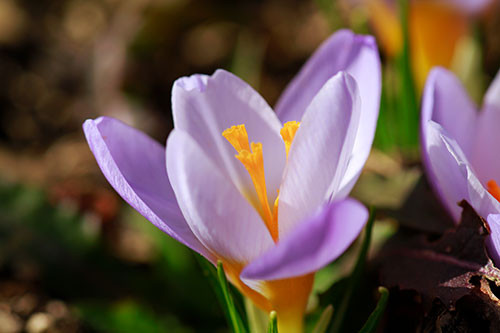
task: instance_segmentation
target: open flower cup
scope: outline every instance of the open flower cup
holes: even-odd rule
[[[247,297],[265,311],[276,310],[280,329],[284,332],[302,332],[303,316],[316,271],[342,254],[359,234],[368,218],[367,208],[347,196],[355,183],[369,154],[377,121],[381,88],[380,65],[377,48],[373,38],[342,30],[330,37],[314,54],[287,88],[278,102],[274,112],[261,96],[246,83],[229,72],[218,70],[211,76],[195,75],[178,79],[173,85],[172,104],[175,128],[168,137],[166,148],[142,133],[114,119],[105,117],[86,121],[83,126],[87,140],[103,173],[114,188],[127,202],[160,229],[214,263],[221,260],[230,281]]]
[[[434,68],[430,74],[425,87],[422,106],[421,125],[421,133],[423,160],[430,182],[446,208],[458,224],[461,210],[457,203],[464,199],[468,201],[478,214],[487,220],[491,234],[488,240],[489,253],[496,265],[500,267],[500,189],[497,183],[500,179],[500,129],[500,71],[489,88],[484,98],[481,111],[478,109],[470,99],[458,79],[450,72],[442,68]]]

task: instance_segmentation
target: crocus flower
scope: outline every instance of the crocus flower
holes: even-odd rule
[[[435,66],[451,67],[457,47],[462,39],[469,33],[469,22],[471,17],[477,14],[490,4],[493,0],[409,0],[408,23],[412,68],[418,88],[422,88],[430,69]],[[363,0],[369,11],[370,21],[383,49],[390,56],[398,56],[402,50],[403,38],[397,5],[398,1],[390,0]]]
[[[376,46],[372,37],[356,35],[349,31],[339,31],[327,40],[315,53],[285,91],[277,105],[275,113],[259,94],[237,77],[223,70],[217,70],[212,76],[195,75],[178,79],[173,85],[172,104],[175,128],[170,134],[165,148],[142,133],[114,119],[103,117],[85,122],[83,127],[90,147],[103,173],[114,188],[126,201],[160,229],[214,263],[221,260],[230,281],[259,307],[267,311],[276,310],[278,314],[278,325],[283,332],[302,332],[303,316],[313,281],[314,272],[342,254],[360,232],[367,219],[367,209],[354,199],[346,198],[358,177],[369,153],[376,125],[380,95],[380,65]]]
[[[421,134],[423,161],[431,184],[446,208],[458,224],[461,208],[456,204],[462,200],[467,200],[478,213],[487,220],[491,233],[488,243],[489,252],[496,264],[500,265],[500,189],[497,183],[500,179],[500,155],[497,150],[500,139],[500,132],[497,128],[500,124],[500,71],[486,93],[480,112],[470,99],[458,79],[450,72],[442,68],[436,68],[431,71],[424,90],[421,119]]]

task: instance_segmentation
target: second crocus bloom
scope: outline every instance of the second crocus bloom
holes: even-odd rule
[[[498,148],[500,141],[500,79],[499,73],[484,96],[482,108],[478,109],[470,99],[458,79],[450,72],[442,68],[435,68],[430,74],[425,87],[422,106],[421,125],[421,132],[423,159],[430,182],[445,206],[457,223],[462,209],[456,204],[464,199],[468,201],[481,217],[486,219],[491,230],[488,247],[495,264],[500,266],[500,187],[500,154]]]
[[[230,281],[259,307],[267,311],[277,310],[279,329],[284,332],[302,332],[304,313],[316,271],[342,254],[357,236],[366,222],[368,215],[366,208],[355,200],[346,197],[354,185],[369,154],[376,126],[380,95],[380,66],[377,49],[372,37],[356,35],[349,31],[339,31],[325,42],[306,64],[281,97],[274,112],[261,96],[242,80],[221,69],[211,76],[195,75],[177,80],[173,87],[172,104],[175,127],[168,138],[166,150],[143,134],[109,117],[85,121],[84,129],[89,144],[105,176],[121,196],[159,228],[213,262],[222,261]]]
[[[493,0],[409,0],[408,25],[413,74],[420,93],[430,69],[435,66],[452,67],[459,46],[470,33],[471,18],[477,17],[480,12],[485,10]],[[401,28],[400,15],[398,1],[390,0],[364,0],[374,30],[385,52],[391,57],[398,56],[403,49],[403,33]]]

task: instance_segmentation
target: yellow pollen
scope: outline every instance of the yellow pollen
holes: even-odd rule
[[[234,156],[244,165],[252,180],[260,205],[257,209],[259,213],[270,233],[274,241],[277,242],[279,238],[278,217],[279,191],[271,211],[268,199],[265,178],[262,144],[253,142],[249,144],[248,134],[244,124],[240,124],[229,128],[223,131],[222,135],[234,148],[238,154]],[[296,133],[300,125],[297,121],[286,122],[280,132],[285,144],[287,159],[290,147]]]
[[[491,180],[487,182],[488,191],[496,200],[500,202],[500,188],[494,180]]]
[[[282,137],[285,144],[286,153],[287,159],[288,157],[289,150],[295,135],[300,125],[300,122],[294,121],[290,121],[285,123],[283,127],[280,131],[280,133]]]
[[[252,142],[250,147],[248,143],[248,135],[244,125],[238,125],[225,130],[222,134],[235,149],[238,153],[235,157],[242,163],[248,172],[251,178],[261,205],[259,212],[267,227],[274,241],[278,242],[278,231],[277,216],[274,217],[269,205],[265,180],[262,144]]]
[[[250,151],[248,136],[245,125],[241,125],[233,126],[223,131],[222,136],[228,140],[238,153],[243,150]]]

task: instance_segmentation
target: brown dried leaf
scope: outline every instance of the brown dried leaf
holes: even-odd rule
[[[416,303],[421,303],[423,312],[418,319],[420,331],[451,331],[445,327],[466,331],[479,323],[486,325],[489,329],[496,328],[500,329],[500,301],[495,293],[500,285],[500,270],[494,266],[486,251],[485,242],[489,233],[487,224],[466,201],[460,204],[463,208],[461,223],[456,227],[448,230],[437,240],[430,240],[424,235],[409,234],[407,229],[403,230],[391,240],[380,255],[379,268],[381,283],[397,291],[417,291]]]

